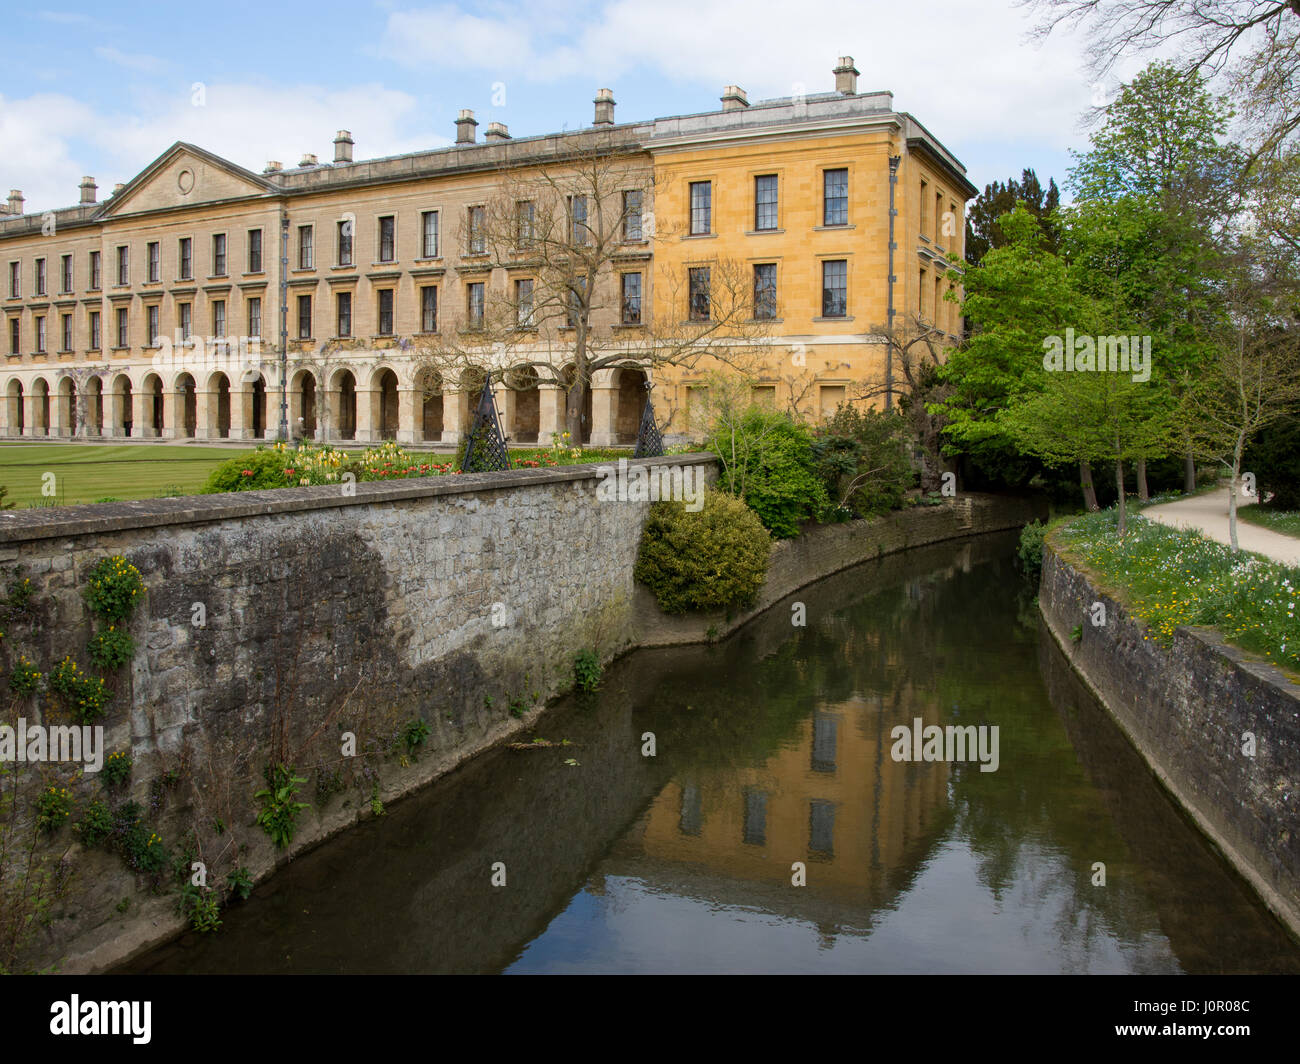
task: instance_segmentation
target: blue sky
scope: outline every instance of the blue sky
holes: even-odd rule
[[[1085,71],[1079,40],[1057,35],[1043,46],[1027,43],[1028,15],[1011,0],[825,3],[808,0],[793,9],[787,0],[534,0],[528,4],[252,3],[236,0],[213,6],[140,3],[119,7],[84,4],[15,8],[5,17],[5,66],[0,72],[0,186],[24,190],[28,212],[71,205],[83,173],[96,177],[102,199],[116,182],[126,182],[176,140],[190,140],[259,172],[269,158],[293,167],[307,151],[328,162],[336,129],[352,131],[357,159],[441,146],[454,136],[453,120],[461,107],[475,110],[481,136],[488,121],[505,122],[516,137],[590,125],[595,89],[613,88],[619,122],[716,109],[723,85],[735,82],[755,99],[831,90],[838,55],[854,56],[861,91],[890,89],[897,109],[910,111],[962,160],[977,187],[1033,166],[1042,177],[1064,178],[1070,148],[1087,144],[1079,121],[1098,91]]]

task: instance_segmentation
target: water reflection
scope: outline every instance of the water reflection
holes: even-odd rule
[[[793,628],[784,603],[720,646],[638,652],[609,671],[602,693],[590,704],[565,703],[546,716],[538,732],[570,748],[489,754],[339,840],[294,862],[243,906],[230,909],[218,937],[186,936],[129,967],[154,972],[918,971],[1135,972],[1300,970],[1296,947],[1178,815],[1036,627],[1031,598],[1008,561],[1015,538],[999,536],[926,548],[874,562],[799,591],[809,625]],[[918,717],[927,724],[999,725],[1002,763],[996,773],[980,773],[978,763],[893,762],[889,729]],[[490,866],[506,863],[507,887],[490,887]],[[655,732],[657,757],[641,757],[642,734]],[[1092,886],[1092,865],[1106,862],[1107,886]],[[800,863],[807,885],[791,884]]]

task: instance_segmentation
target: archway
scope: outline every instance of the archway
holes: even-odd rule
[[[625,366],[617,370],[618,380],[617,403],[613,428],[615,442],[619,444],[631,444],[636,440],[647,394],[646,386],[647,376],[643,370]]]
[[[184,438],[195,438],[197,428],[197,391],[194,379],[188,372],[183,372],[174,379],[173,389],[174,395],[174,417],[173,422],[177,427],[177,436]]]
[[[162,434],[164,423],[164,398],[162,380],[155,374],[150,374],[144,379],[143,390],[145,401],[145,422],[143,435],[149,437],[156,437]]]
[[[509,375],[508,383],[513,393],[514,403],[513,418],[507,433],[513,441],[523,443],[538,443],[540,424],[540,395],[537,370],[530,366],[518,368]]]
[[[124,437],[130,437],[133,425],[133,401],[131,380],[124,374],[120,374],[113,380],[110,404],[111,412],[112,434]]]
[[[389,440],[396,439],[399,425],[398,380],[396,374],[390,369],[382,369],[376,374],[372,381],[372,422],[380,439]]]
[[[42,378],[37,378],[32,385],[32,392],[33,398],[32,407],[33,435],[48,436],[50,432],[50,399],[48,383]]]
[[[75,383],[71,377],[64,376],[58,383],[56,414],[54,425],[54,434],[71,437],[77,435],[77,391]]]
[[[231,429],[231,392],[229,379],[225,373],[218,371],[213,374],[208,383],[209,402],[216,401],[216,415],[214,428],[216,437],[224,439],[229,438]]]
[[[317,412],[316,381],[314,376],[310,371],[302,370],[292,379],[290,419],[290,431],[295,437],[310,440],[315,439],[317,428]]]
[[[17,378],[10,380],[6,390],[7,415],[6,422],[8,436],[22,436],[25,425],[24,396],[23,384]]]
[[[102,378],[93,375],[86,383],[85,398],[85,432],[89,435],[102,436],[104,432],[104,386]]]
[[[354,440],[356,435],[356,381],[351,371],[342,368],[335,374],[331,389],[332,419],[334,423],[334,433],[339,440]]]
[[[261,374],[257,374],[251,385],[251,422],[253,438],[258,439],[264,439],[266,435],[267,404],[266,383]]]
[[[419,414],[417,421],[419,433],[418,438],[426,442],[440,442],[443,431],[444,415],[442,380],[441,375],[436,369],[426,368],[417,375],[416,394],[416,403]]]

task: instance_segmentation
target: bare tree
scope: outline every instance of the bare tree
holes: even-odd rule
[[[595,373],[621,365],[635,365],[653,374],[654,367],[673,366],[689,371],[718,364],[753,366],[763,357],[768,327],[755,319],[753,279],[745,264],[715,257],[701,261],[677,277],[659,272],[660,293],[650,292],[652,245],[673,237],[653,215],[653,171],[643,154],[610,143],[597,143],[533,167],[508,170],[488,203],[470,209],[461,224],[462,258],[457,270],[467,287],[465,303],[435,337],[420,337],[413,345],[419,375],[458,388],[467,373],[488,373],[511,389],[551,383],[566,390],[565,424],[574,441],[580,440],[585,396]],[[624,287],[623,274],[637,275]]]

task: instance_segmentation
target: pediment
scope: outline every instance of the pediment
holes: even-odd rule
[[[111,217],[188,207],[275,193],[280,191],[269,182],[227,160],[192,145],[177,143],[105,203],[98,217]]]

